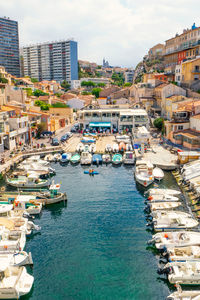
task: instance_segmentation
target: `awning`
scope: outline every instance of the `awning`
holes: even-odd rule
[[[90,124],[89,122],[89,127],[111,127],[111,123],[109,122],[91,122]]]

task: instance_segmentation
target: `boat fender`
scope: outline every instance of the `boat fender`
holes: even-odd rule
[[[154,197],[150,196],[149,195],[148,200],[152,200],[153,198]]]
[[[147,184],[146,180],[144,183],[144,186],[148,185]]]
[[[168,238],[168,234],[166,233],[165,232],[164,236],[167,240]]]

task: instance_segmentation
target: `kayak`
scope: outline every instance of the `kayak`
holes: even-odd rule
[[[88,171],[84,171],[84,174],[94,175],[98,175],[100,173],[96,171],[90,172]]]

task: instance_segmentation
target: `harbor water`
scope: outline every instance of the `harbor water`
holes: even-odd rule
[[[54,178],[55,182],[62,182],[62,190],[67,192],[68,200],[67,204],[56,204],[44,209],[40,218],[36,218],[35,223],[42,227],[41,233],[35,235],[27,240],[26,252],[31,251],[34,262],[33,274],[35,279],[32,292],[22,299],[43,300],[101,300],[118,300],[122,299],[143,300],[156,300],[165,299],[170,292],[166,281],[162,280],[157,273],[159,257],[148,248],[146,243],[153,235],[146,230],[146,222],[144,211],[145,206],[144,201],[143,190],[139,191],[134,178],[133,167],[125,167],[102,166],[98,167],[99,175],[91,176],[84,174],[84,170],[89,168],[83,168],[79,165],[75,166],[67,165],[52,164],[57,173]],[[171,188],[176,187],[175,181],[170,173],[167,173],[161,186],[165,185]]]

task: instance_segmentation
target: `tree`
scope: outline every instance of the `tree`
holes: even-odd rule
[[[8,82],[8,80],[6,78],[0,77],[0,83],[7,84]]]
[[[69,107],[69,106],[63,103],[58,102],[53,104],[52,103],[51,107],[56,108],[65,108]]]
[[[91,95],[91,92],[86,91],[82,91],[81,94],[84,95]]]
[[[39,106],[41,110],[49,110],[50,105],[43,102],[44,101],[36,100],[34,104],[36,105],[34,106]]]
[[[96,98],[99,98],[99,93],[100,93],[102,89],[97,87],[98,88],[93,88],[92,90],[92,94],[96,96]]]
[[[82,81],[81,84],[82,87],[95,87],[96,85],[94,82],[90,81]]]
[[[129,87],[133,84],[129,82],[128,82],[124,84],[124,87]]]
[[[97,86],[100,87],[105,87],[106,84],[104,83],[98,83]]]
[[[159,129],[159,131],[163,131],[164,129],[164,119],[162,118],[158,118],[156,119],[155,119],[153,124],[154,124],[155,127]]]
[[[66,90],[64,91],[68,91],[70,89],[70,85],[65,79],[61,84],[61,88],[62,87]]]
[[[43,90],[36,89],[33,93],[33,95],[37,97],[42,96],[49,95],[49,94],[42,91]]]
[[[23,88],[23,90],[25,90],[27,94],[27,97],[29,97],[33,95],[33,92],[31,88]]]
[[[41,123],[37,125],[37,137],[40,137],[41,133],[44,131],[45,127],[45,123],[43,122],[41,122]]]
[[[34,83],[38,82],[38,79],[36,78],[30,78],[31,82]]]

